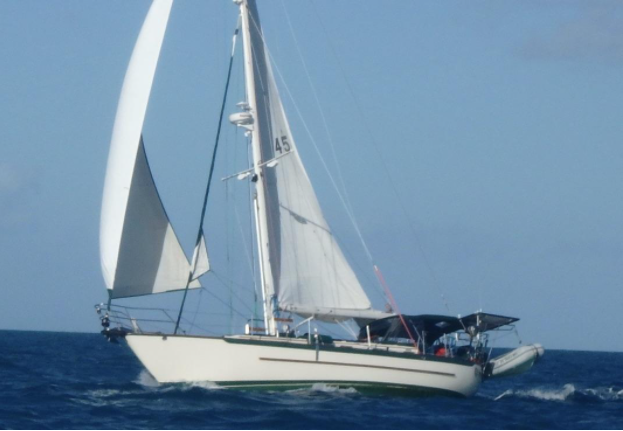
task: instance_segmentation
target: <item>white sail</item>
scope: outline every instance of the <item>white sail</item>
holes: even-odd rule
[[[206,273],[210,270],[210,265],[207,250],[205,237],[202,231],[200,236],[200,240],[194,250],[192,261],[193,274],[192,275],[192,280],[195,280]]]
[[[121,298],[184,289],[188,279],[190,266],[170,223],[159,196],[150,171],[142,141],[142,129],[153,80],[173,0],[155,0],[150,9],[135,46],[125,78],[119,102],[111,143],[104,188],[100,230],[100,247],[102,271],[111,298]],[[190,287],[200,287],[199,282],[194,282]]]
[[[293,311],[301,315],[313,315],[317,318],[327,320],[342,320],[359,314],[354,311],[371,310],[371,304],[335,239],[324,217],[310,181],[300,158],[281,102],[264,43],[255,2],[248,0],[249,26],[253,57],[255,104],[252,108],[257,130],[254,136],[260,139],[261,163],[266,163],[261,172],[266,203],[262,215],[268,231],[269,256],[265,257],[264,266],[269,266],[270,279],[267,283],[267,295],[276,298],[279,309]],[[266,162],[279,157],[278,163],[272,167]]]

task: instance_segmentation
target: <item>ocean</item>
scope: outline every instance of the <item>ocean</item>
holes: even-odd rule
[[[440,397],[416,398],[382,395],[366,396],[352,388],[338,389],[317,384],[312,389],[283,392],[266,392],[220,389],[206,383],[158,385],[124,345],[108,344],[100,334],[0,331],[0,429],[108,429],[112,428],[251,429],[422,429],[524,429],[623,429],[623,353],[546,350],[544,358],[529,372],[521,376],[486,381],[475,396],[465,399]]]

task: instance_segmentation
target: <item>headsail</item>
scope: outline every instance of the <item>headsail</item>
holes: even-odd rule
[[[194,280],[198,279],[202,275],[206,273],[210,270],[210,265],[207,250],[205,236],[202,229],[200,236],[200,241],[196,246],[193,254],[192,263],[192,275],[191,279]]]
[[[254,160],[257,165],[264,163],[261,178],[265,201],[261,217],[266,226],[269,255],[264,257],[264,267],[268,267],[266,285],[266,295],[276,300],[279,309],[292,311],[301,315],[313,315],[317,318],[327,320],[342,320],[371,313],[378,317],[379,313],[371,309],[371,304],[352,269],[346,260],[324,217],[310,181],[300,158],[281,102],[264,42],[255,0],[247,0],[247,7],[248,19],[253,69],[253,81],[255,106],[250,106],[255,120],[253,139],[259,140],[262,160]],[[267,162],[277,158],[279,162],[272,167]]]
[[[173,0],[155,0],[150,9],[135,46],[125,78],[119,102],[111,143],[103,196],[100,231],[100,246],[102,271],[111,298],[119,298],[144,295],[182,289],[186,287],[190,266],[170,223],[159,196],[147,160],[142,139],[142,128],[156,68]],[[201,287],[196,280],[190,287]]]

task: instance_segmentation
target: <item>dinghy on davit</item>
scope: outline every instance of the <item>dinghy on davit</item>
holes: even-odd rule
[[[205,381],[229,388],[291,389],[321,383],[364,390],[468,396],[476,391],[483,378],[510,375],[527,370],[544,353],[540,345],[522,347],[498,358],[490,359],[492,335],[514,328],[515,318],[479,312],[463,317],[435,315],[407,315],[400,313],[377,266],[371,265],[390,303],[389,312],[375,309],[326,221],[294,140],[273,73],[273,60],[266,45],[255,0],[234,0],[240,12],[222,105],[225,109],[238,32],[242,36],[245,91],[245,99],[237,105],[240,111],[229,116],[230,122],[243,131],[251,162],[246,169],[225,179],[236,178],[248,185],[255,247],[257,283],[261,289],[262,316],[251,315],[246,326],[238,335],[210,336],[200,333],[182,315],[189,291],[201,288],[200,278],[210,270],[204,224],[224,111],[218,120],[217,137],[192,259],[188,260],[164,209],[149,166],[142,131],[154,76],[173,0],[154,0],[135,46],[124,81],[113,131],[104,190],[100,235],[102,269],[108,293],[108,302],[97,306],[106,337],[113,342],[122,338],[159,383]],[[123,306],[113,300],[175,291],[184,291],[178,314],[162,311],[169,329],[150,329],[149,325],[163,320],[136,317],[140,309]],[[317,329],[324,323],[356,326],[352,339],[327,336]]]
[[[539,344],[530,345],[519,347],[507,353],[490,360],[485,367],[485,377],[505,377],[523,373],[530,369],[544,354],[544,348]]]

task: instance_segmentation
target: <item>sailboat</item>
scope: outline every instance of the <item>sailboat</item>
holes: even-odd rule
[[[101,263],[109,301],[97,306],[105,336],[111,341],[124,340],[147,370],[160,383],[208,381],[222,387],[281,389],[308,387],[318,383],[365,390],[398,391],[468,396],[474,393],[484,378],[527,370],[544,352],[538,344],[497,362],[489,359],[488,335],[493,331],[514,327],[515,318],[479,312],[463,317],[432,315],[404,315],[396,310],[382,311],[374,308],[328,225],[302,161],[278,91],[255,0],[233,0],[241,13],[234,38],[242,37],[246,100],[238,104],[239,111],[229,115],[229,121],[246,134],[251,146],[252,166],[235,177],[252,182],[252,203],[263,312],[261,323],[250,321],[238,335],[214,336],[190,334],[181,328],[182,310],[190,290],[201,288],[200,277],[211,270],[203,227],[214,165],[214,156],[192,259],[188,259],[166,213],[148,163],[142,131],[150,93],[173,0],[154,0],[141,30],[125,76],[112,135],[103,196],[100,235]],[[113,300],[182,290],[182,306],[169,331],[151,331]],[[317,331],[317,322],[341,323],[356,322],[360,332],[352,339],[336,339]],[[217,144],[227,92],[222,105]]]

